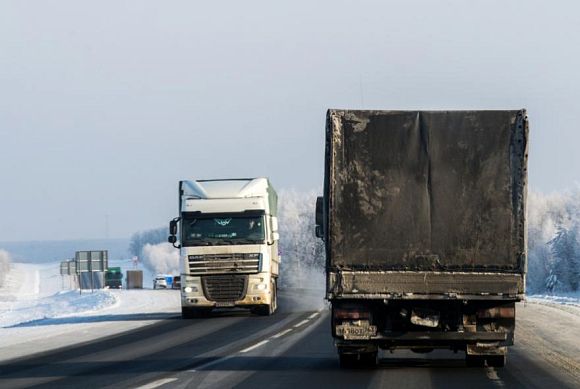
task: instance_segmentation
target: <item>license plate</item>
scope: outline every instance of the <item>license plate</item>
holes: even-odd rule
[[[377,330],[376,326],[363,326],[345,325],[341,325],[336,327],[337,331],[336,332],[338,336],[342,335],[345,340],[367,340],[374,336],[376,336]]]
[[[216,307],[234,307],[235,305],[235,303],[233,302],[216,302]]]

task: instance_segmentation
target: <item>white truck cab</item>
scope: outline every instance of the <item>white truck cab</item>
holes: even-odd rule
[[[208,313],[214,308],[233,307],[247,308],[260,315],[271,315],[277,308],[277,282],[280,260],[278,248],[277,195],[267,178],[179,181],[179,216],[171,221],[169,241],[180,250],[182,318],[196,317]]]

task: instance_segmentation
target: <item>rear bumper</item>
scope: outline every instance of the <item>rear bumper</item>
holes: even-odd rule
[[[429,341],[439,342],[454,341],[477,342],[505,341],[508,337],[508,334],[504,332],[482,332],[416,332],[386,333],[376,334],[378,335],[368,340],[386,340],[402,342],[407,342],[418,341],[422,342]]]
[[[525,282],[523,274],[509,273],[443,272],[411,271],[332,271],[327,274],[327,299],[462,299],[509,300],[520,301],[524,298]]]
[[[485,332],[463,333],[453,332],[439,333],[417,332],[408,332],[406,333],[398,333],[380,334],[368,340],[346,340],[339,338],[335,338],[335,344],[340,352],[353,353],[358,353],[376,350],[379,348],[392,350],[397,349],[413,349],[428,348],[432,349],[471,350],[473,354],[478,350],[486,350],[486,353],[495,354],[500,350],[506,351],[505,344],[509,337],[509,333],[497,332]]]

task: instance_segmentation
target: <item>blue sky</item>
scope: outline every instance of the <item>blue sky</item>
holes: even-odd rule
[[[163,225],[177,213],[177,183],[178,179],[269,176],[277,188],[318,189],[322,183],[324,123],[326,108],[437,109],[528,109],[531,122],[530,183],[534,190],[549,192],[574,187],[580,178],[577,121],[580,103],[580,5],[572,1],[303,1],[281,2],[101,1],[95,2],[68,0],[34,2],[6,0],[0,3],[0,231],[0,241],[84,238],[127,237],[135,231]]]

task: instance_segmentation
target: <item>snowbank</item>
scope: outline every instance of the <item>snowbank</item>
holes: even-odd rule
[[[180,314],[180,295],[178,290],[155,290],[147,289],[125,290],[107,290],[83,291],[81,295],[78,290],[68,290],[71,284],[60,275],[59,262],[48,264],[32,264],[14,263],[4,285],[0,289],[0,361],[62,347],[80,342],[88,341],[151,324],[158,320],[176,317]],[[131,261],[111,261],[110,265],[129,269]],[[147,272],[144,272],[146,282],[153,276]]]
[[[579,307],[580,309],[580,290],[579,292],[569,293],[562,293],[558,295],[542,295],[540,294],[527,296],[527,300],[531,302],[550,303],[564,305]]]
[[[66,317],[74,315],[92,313],[114,305],[118,302],[115,296],[109,292],[104,290],[97,290],[99,291],[85,293],[81,295],[78,291],[64,291],[60,292],[55,295],[42,298],[35,300],[17,303],[13,302],[12,307],[0,312],[0,327],[11,327],[40,320]]]

